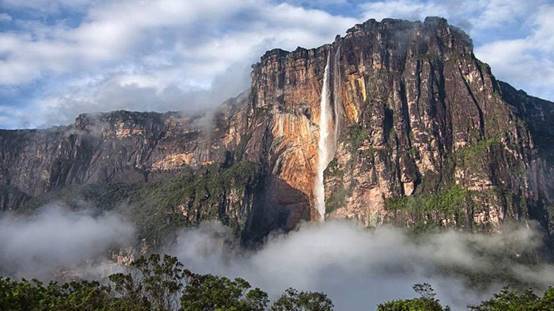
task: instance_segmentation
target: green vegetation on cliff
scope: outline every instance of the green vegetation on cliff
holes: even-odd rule
[[[458,185],[454,185],[439,190],[433,193],[423,193],[407,196],[390,198],[385,200],[385,209],[393,214],[395,221],[404,221],[408,223],[412,223],[413,229],[417,231],[423,231],[438,226],[442,226],[441,221],[446,220],[449,222],[453,222],[457,225],[462,225],[465,220],[466,209],[472,204],[471,197],[472,193]]]
[[[347,196],[349,195],[348,191],[345,188],[343,184],[339,184],[335,190],[331,194],[329,198],[325,201],[326,209],[326,213],[330,213],[341,207],[345,206]]]
[[[230,227],[238,234],[246,218],[241,215],[247,213],[252,203],[252,199],[259,183],[259,166],[252,162],[241,161],[227,165],[210,165],[194,170],[187,167],[170,175],[159,176],[151,181],[127,184],[123,183],[104,183],[68,186],[32,199],[19,211],[29,213],[42,206],[49,204],[63,204],[73,208],[84,208],[92,206],[101,210],[118,210],[129,217],[136,225],[138,237],[153,246],[157,245],[175,229],[184,225],[197,224],[205,220],[218,220]]]
[[[238,231],[242,224],[239,218],[230,218],[230,214],[238,216],[242,210],[250,204],[248,196],[252,196],[258,182],[257,175],[259,171],[255,163],[242,161],[226,167],[211,165],[197,171],[187,170],[177,176],[160,180],[156,182],[144,184],[131,195],[129,201],[131,208],[130,216],[136,221],[140,230],[139,235],[148,239],[158,241],[174,228],[186,224],[197,224],[204,220],[211,220],[216,219]],[[238,213],[228,213],[231,209]]]
[[[351,147],[352,153],[356,153],[361,145],[365,140],[369,139],[369,134],[367,130],[363,126],[355,124],[350,126],[346,129],[346,134],[351,145]]]
[[[385,202],[385,208],[390,211],[406,211],[418,214],[437,212],[447,214],[454,214],[462,210],[468,202],[470,192],[467,190],[457,185],[456,185],[440,190],[434,193],[426,193],[410,196],[406,196],[387,199]]]
[[[465,146],[461,148],[455,152],[457,159],[466,165],[476,165],[474,164],[482,161],[482,160],[491,149],[492,148],[501,144],[499,137],[492,137],[490,138],[484,139],[472,144]]]

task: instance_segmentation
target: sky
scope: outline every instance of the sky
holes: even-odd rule
[[[277,47],[293,51],[297,46],[312,48],[332,41],[336,34],[343,35],[347,29],[370,18],[381,19],[386,17],[420,20],[427,16],[444,16],[452,24],[464,29],[473,38],[476,56],[491,65],[495,76],[532,95],[554,101],[554,0],[403,0],[381,1],[327,0],[306,1],[302,0],[279,1],[275,0],[124,0],[115,1],[95,0],[0,0],[0,128],[40,128],[71,123],[79,113],[117,110],[154,111],[175,110],[193,112],[212,107],[249,87],[251,66],[266,50]]]

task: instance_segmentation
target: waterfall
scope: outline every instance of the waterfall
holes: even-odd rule
[[[314,189],[315,205],[320,217],[320,221],[324,221],[325,217],[325,201],[324,178],[324,171],[331,160],[334,152],[334,132],[332,131],[333,117],[333,111],[331,105],[330,97],[331,97],[329,84],[330,66],[330,52],[329,52],[324,72],[324,76],[320,102],[320,107],[319,132],[317,170],[316,175]]]

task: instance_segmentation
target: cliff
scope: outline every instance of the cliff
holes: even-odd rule
[[[0,202],[3,209],[17,209],[50,200],[68,187],[107,184],[118,189],[130,185],[115,202],[124,202],[150,210],[153,205],[163,206],[165,223],[182,224],[217,218],[233,226],[245,241],[258,240],[272,230],[293,228],[299,221],[326,218],[354,218],[370,227],[390,222],[418,229],[433,226],[495,231],[504,222],[538,220],[549,233],[552,229],[552,211],[554,160],[553,140],[554,104],[528,95],[494,78],[489,67],[474,57],[471,40],[465,33],[440,18],[427,18],[423,23],[386,19],[381,22],[371,20],[353,27],[332,43],[313,49],[299,48],[291,52],[278,49],[269,51],[253,66],[250,92],[225,102],[214,114],[193,117],[174,113],[138,113],[122,111],[97,115],[80,115],[71,126],[45,130],[0,131],[2,186]],[[324,190],[324,215],[316,209],[316,189]],[[317,182],[318,168],[324,168],[322,182]],[[326,124],[321,124],[322,107],[326,110]],[[320,130],[325,128],[325,137],[320,139]],[[322,160],[322,150],[330,155]]]

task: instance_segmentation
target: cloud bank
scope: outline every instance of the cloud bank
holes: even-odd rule
[[[266,49],[278,47],[291,50],[298,46],[315,47],[328,42],[354,24],[370,18],[380,19],[385,17],[419,19],[432,15],[441,15],[470,33],[476,43],[476,55],[491,64],[497,76],[534,95],[554,99],[551,86],[554,79],[553,25],[551,20],[554,4],[547,0],[515,1],[485,0],[461,1],[415,0],[368,1],[325,0],[317,1],[290,0],[286,1],[222,0],[200,1],[162,0],[146,1],[92,1],[82,0],[28,1],[0,0],[0,128],[38,127],[70,123],[78,113],[121,109],[150,111],[191,110],[217,105],[224,99],[237,94],[248,87],[250,67]]]
[[[26,120],[20,114],[16,123],[23,123],[30,127],[68,122],[78,113],[120,109],[165,111],[170,110],[187,110],[189,106],[219,104],[221,100],[237,94],[249,86],[249,68],[265,50],[273,47],[294,48],[298,45],[316,46],[331,40],[337,34],[357,21],[353,18],[336,16],[320,10],[307,9],[289,4],[247,0],[231,1],[182,1],[178,0],[138,1],[127,0],[114,2],[103,1],[75,4],[70,7],[64,2],[60,2],[50,10],[45,11],[31,3],[20,4],[15,1],[7,1],[6,6],[16,13],[22,10],[21,6],[39,15],[52,17],[48,23],[33,18],[9,23],[14,29],[0,33],[0,85],[4,85],[2,93],[12,98],[24,95],[16,90],[19,86],[42,81],[40,95],[16,111],[32,110],[39,113]],[[201,101],[189,99],[203,90],[215,95]],[[72,19],[57,12],[65,10],[81,13]],[[4,111],[4,121],[9,122],[10,111]]]
[[[115,214],[93,215],[89,210],[74,211],[58,206],[51,205],[43,208],[31,216],[5,214],[0,216],[0,273],[17,277],[38,278],[47,279],[58,276],[63,272],[68,272],[80,276],[95,277],[110,273],[115,266],[104,259],[110,249],[129,246],[133,239],[134,231],[133,226]]]
[[[237,252],[229,245],[229,232],[219,224],[205,224],[196,229],[185,230],[168,250],[179,258],[185,266],[196,272],[221,274],[233,277],[243,277],[275,297],[290,286],[300,289],[325,291],[331,298],[338,310],[359,310],[371,308],[387,300],[414,297],[411,287],[416,283],[428,282],[433,285],[442,301],[457,310],[465,308],[467,304],[477,303],[491,295],[503,285],[492,282],[488,288],[472,288],[461,275],[447,271],[470,271],[474,273],[504,273],[515,279],[544,286],[551,285],[554,279],[554,266],[540,265],[528,266],[517,262],[517,256],[533,250],[538,246],[540,239],[536,232],[529,228],[515,228],[496,235],[467,234],[453,231],[414,238],[398,228],[384,227],[373,230],[368,230],[348,221],[333,221],[322,224],[305,224],[297,231],[272,237],[259,250],[248,253]]]

